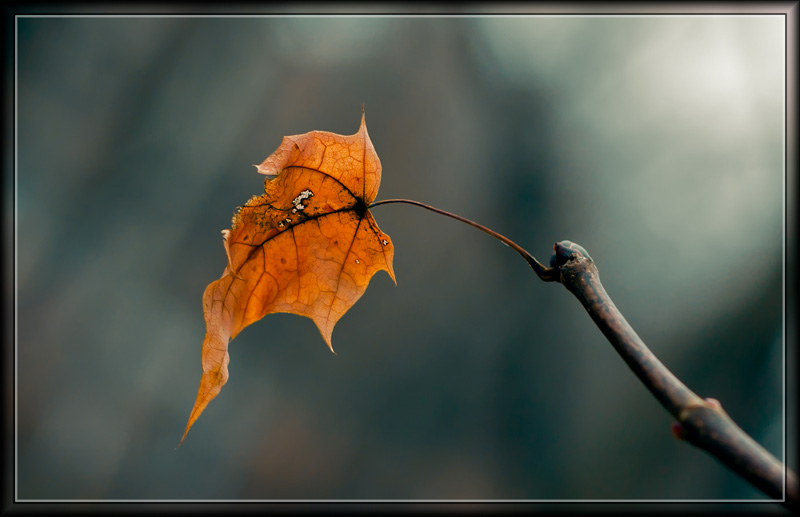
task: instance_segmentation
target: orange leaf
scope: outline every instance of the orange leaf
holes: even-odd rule
[[[389,237],[380,230],[368,208],[377,195],[381,177],[381,164],[368,135],[363,113],[359,132],[349,136],[320,131],[285,137],[276,151],[256,167],[259,173],[267,175],[264,195],[252,197],[233,217],[231,229],[222,232],[228,263],[221,278],[207,286],[203,299],[206,333],[202,349],[203,372],[197,398],[181,441],[210,401],[218,394],[228,378],[228,344],[243,328],[270,313],[287,312],[309,317],[315,322],[332,352],[331,335],[336,323],[364,293],[371,278],[378,271],[385,270],[396,283],[392,265],[393,246]]]

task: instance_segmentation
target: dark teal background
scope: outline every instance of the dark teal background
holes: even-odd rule
[[[26,17],[17,19],[17,428],[17,496],[22,499],[396,499],[681,500],[750,499],[764,497],[706,454],[672,438],[670,417],[629,371],[574,298],[560,285],[541,283],[515,252],[469,227],[411,206],[376,206],[373,216],[394,242],[397,286],[382,272],[333,332],[334,357],[309,319],[275,314],[245,329],[231,344],[230,380],[175,451],[197,391],[204,326],[201,302],[204,287],[221,275],[226,261],[220,235],[236,207],[263,190],[263,178],[253,168],[277,148],[282,137],[318,129],[349,135],[357,131],[363,103],[370,135],[384,168],[378,199],[408,197],[469,217],[508,236],[547,264],[554,242],[567,238],[583,245],[597,262],[606,290],[652,350],[695,392],[717,398],[738,424],[780,459],[784,453],[783,231],[784,209],[784,18],[779,16],[451,17]]]

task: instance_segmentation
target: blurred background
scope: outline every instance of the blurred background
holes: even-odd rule
[[[176,450],[200,383],[204,287],[221,276],[226,260],[220,235],[236,207],[264,188],[254,167],[276,149],[283,136],[317,130],[354,134],[364,105],[369,133],[384,167],[379,199],[411,198],[466,216],[510,237],[547,264],[555,241],[570,239],[584,246],[595,260],[608,293],[651,349],[695,392],[717,398],[741,427],[780,459],[784,457],[784,418],[796,430],[794,413],[784,415],[783,267],[784,159],[784,18],[779,16],[533,17],[279,17],[177,17],[25,18],[17,19],[17,496],[22,499],[681,499],[758,499],[764,496],[708,455],[671,437],[671,418],[625,366],[576,300],[561,285],[542,283],[515,252],[463,224],[405,204],[376,207],[372,213],[394,243],[397,286],[382,272],[333,331],[334,357],[309,319],[287,314],[271,315],[245,329],[231,344],[230,380]]]

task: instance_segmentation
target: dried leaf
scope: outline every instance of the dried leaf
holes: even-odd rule
[[[252,197],[233,217],[231,229],[222,232],[228,263],[221,278],[207,286],[203,299],[206,333],[202,349],[203,372],[197,398],[181,441],[210,401],[218,394],[228,378],[228,344],[243,328],[270,313],[287,312],[309,317],[315,322],[332,352],[331,335],[336,323],[363,294],[372,276],[383,269],[395,280],[392,264],[393,246],[389,237],[381,231],[367,207],[376,198],[381,178],[381,164],[368,135],[363,112],[359,132],[349,136],[320,131],[285,137],[276,151],[257,167],[258,172],[267,176],[264,195]]]

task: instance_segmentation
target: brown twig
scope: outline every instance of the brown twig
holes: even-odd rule
[[[616,307],[600,282],[598,271],[592,259],[583,248],[569,241],[563,241],[554,245],[555,253],[554,268],[559,270],[560,281],[582,304],[596,324],[635,374],[659,401],[678,421],[673,428],[675,435],[706,451],[773,499],[781,501],[788,509],[798,511],[798,483],[796,475],[750,437],[734,422],[715,399],[702,399],[689,389],[659,361],[630,326]]]
[[[750,437],[734,422],[715,399],[702,399],[682,383],[647,347],[618,310],[600,282],[598,271],[593,261],[584,248],[569,241],[562,241],[554,245],[555,254],[549,268],[542,265],[528,252],[505,236],[463,217],[416,201],[404,199],[392,199],[373,203],[369,208],[390,203],[403,203],[418,206],[463,222],[494,237],[518,252],[543,281],[558,281],[577,297],[596,324],[630,368],[668,412],[677,418],[672,430],[676,436],[709,453],[771,498],[781,502],[795,513],[800,507],[798,500],[798,481],[796,475]]]

